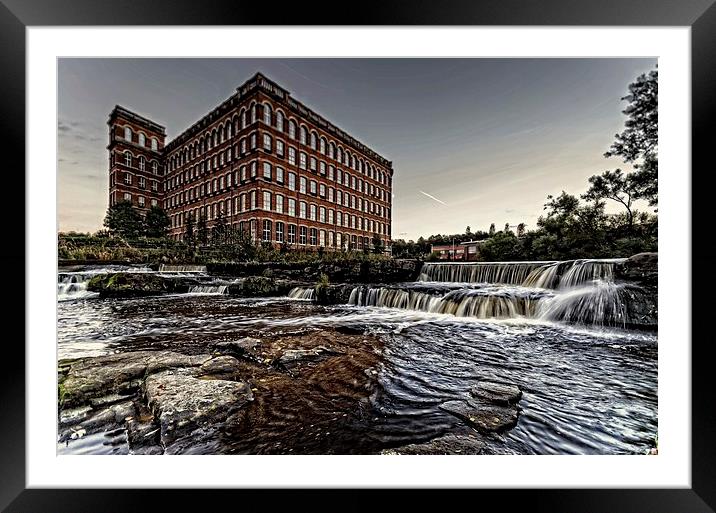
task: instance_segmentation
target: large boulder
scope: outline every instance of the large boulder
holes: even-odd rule
[[[117,394],[130,394],[139,389],[141,383],[145,376],[165,369],[184,367],[195,367],[200,365],[210,358],[206,355],[192,356],[171,352],[137,351],[84,359],[71,364],[64,378],[59,385],[59,401],[64,408],[87,404],[97,398],[103,398]]]
[[[396,448],[383,450],[380,454],[389,455],[455,455],[459,454],[470,455],[474,455],[481,454],[485,447],[485,442],[473,435],[461,435],[450,434],[422,443],[411,444]]]
[[[519,412],[516,407],[508,407],[492,405],[471,400],[455,400],[442,403],[439,408],[459,418],[482,433],[503,432],[516,426],[518,420]]]
[[[656,286],[658,279],[658,253],[654,252],[646,252],[631,256],[622,263],[616,266],[616,277],[622,280],[627,281],[634,282],[641,285]]]
[[[158,420],[160,431],[160,442],[168,454],[183,452],[187,446],[200,447],[216,439],[219,435],[223,422],[253,399],[250,385],[244,382],[215,379],[201,379],[193,369],[172,369],[150,375],[143,384],[148,406]]]
[[[101,274],[94,277],[88,282],[88,290],[94,292],[98,292],[102,298],[111,297],[139,297],[157,295],[163,294],[169,292],[170,288],[168,282],[162,277],[153,273],[131,273],[122,272],[111,274]]]
[[[493,404],[505,406],[515,404],[521,399],[522,393],[518,386],[513,385],[482,381],[475,385],[470,391],[471,395],[477,398],[482,399]]]

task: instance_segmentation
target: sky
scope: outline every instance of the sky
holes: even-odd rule
[[[590,176],[613,168],[631,169],[616,158],[605,159],[603,155],[625,122],[623,97],[630,81],[657,66],[655,59],[139,59],[60,59],[58,63],[58,230],[95,231],[101,228],[108,201],[108,115],[117,103],[167,127],[167,143],[235,92],[236,88],[259,70],[289,91],[293,96],[393,163],[393,238],[414,239],[427,235],[461,233],[469,226],[473,231],[522,223],[534,230],[548,195],[585,193]]]

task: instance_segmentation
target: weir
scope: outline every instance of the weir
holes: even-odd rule
[[[172,265],[160,264],[158,272],[161,273],[207,273],[207,267],[203,265]]]
[[[228,285],[198,285],[197,286],[193,286],[189,289],[189,293],[198,294],[226,294],[228,290]]]
[[[295,287],[289,291],[288,297],[292,299],[298,299],[311,300],[314,298],[315,292],[313,288],[301,287]]]

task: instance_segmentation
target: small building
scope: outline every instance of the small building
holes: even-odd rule
[[[431,245],[431,253],[437,254],[437,255],[440,260],[452,261],[474,261],[479,260],[480,252],[479,247],[486,242],[484,240],[477,241],[470,241],[452,244],[440,245]]]

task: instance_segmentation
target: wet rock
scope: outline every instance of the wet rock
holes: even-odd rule
[[[202,376],[210,376],[223,377],[223,379],[230,379],[234,377],[237,377],[241,369],[240,364],[237,359],[231,356],[219,356],[208,360],[201,365],[198,372]]]
[[[658,253],[654,252],[646,252],[633,255],[621,264],[616,266],[616,276],[622,280],[638,282],[643,285],[656,285],[658,278]]]
[[[278,359],[278,363],[283,366],[289,368],[300,363],[315,362],[334,355],[343,354],[339,351],[327,348],[324,345],[309,349],[293,349],[285,350],[283,354]]]
[[[218,352],[224,354],[232,354],[241,356],[246,355],[255,355],[257,349],[261,343],[259,339],[247,337],[238,340],[218,342],[213,345],[214,349]]]
[[[482,381],[473,387],[470,391],[471,395],[475,397],[494,404],[505,406],[515,404],[521,399],[522,393],[520,389],[514,385],[496,383],[492,382]]]
[[[393,449],[384,450],[380,454],[397,455],[415,455],[419,454],[432,455],[452,455],[459,454],[474,455],[482,453],[487,444],[475,436],[469,435],[459,435],[449,434],[424,443],[412,444]]]
[[[122,272],[111,274],[101,274],[94,277],[88,282],[88,291],[98,292],[102,298],[111,297],[140,297],[164,294],[170,290],[167,283],[161,276],[151,273],[129,273]]]
[[[205,355],[197,356],[191,356],[170,352],[136,351],[85,359],[72,364],[61,386],[63,408],[82,405],[87,403],[91,400],[116,394],[127,394],[138,390],[145,376],[168,368],[187,367],[195,367],[200,365],[210,357]]]
[[[253,399],[250,387],[247,383],[235,381],[198,379],[192,369],[174,369],[153,374],[146,379],[144,387],[147,403],[159,423],[161,443],[167,454],[181,452],[181,447],[187,446],[198,447],[205,443],[203,439],[217,437],[217,429],[230,415]]]
[[[499,406],[476,402],[471,400],[454,400],[441,404],[439,408],[461,419],[482,433],[501,432],[513,428],[517,423],[519,414],[517,408],[513,406],[509,407]]]

